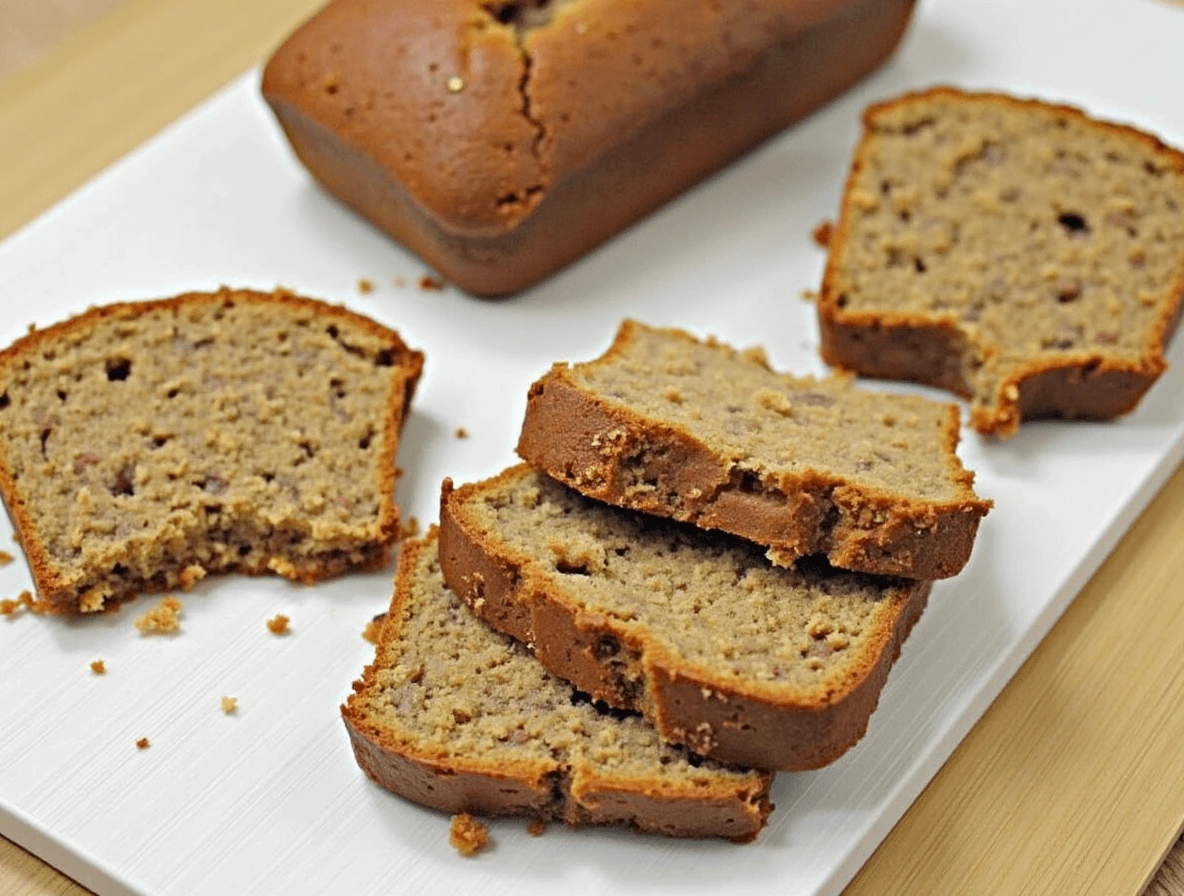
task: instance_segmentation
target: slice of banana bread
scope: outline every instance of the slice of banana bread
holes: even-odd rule
[[[839,571],[813,560],[791,570],[771,565],[755,545],[735,538],[607,506],[584,497],[523,464],[484,482],[454,490],[446,480],[442,496],[440,554],[445,580],[484,620],[530,645],[545,667],[610,705],[641,710],[665,738],[726,762],[790,771],[818,768],[838,758],[862,737],[893,663],[926,602],[931,583]]]
[[[942,87],[873,106],[864,113],[864,134],[848,181],[818,304],[824,360],[869,376],[915,380],[945,388],[971,399],[972,423],[980,432],[1011,436],[1024,418],[1110,418],[1130,411],[1165,368],[1164,348],[1179,323],[1184,295],[1184,156],[1134,128],[1091,120],[1080,110],[998,95],[969,94]]]
[[[342,710],[358,763],[374,782],[420,804],[452,813],[517,814],[564,821],[570,825],[618,823],[668,835],[752,840],[763,826],[772,807],[767,799],[772,774],[729,768],[661,742],[653,728],[635,714],[607,711],[547,672],[521,644],[481,623],[443,583],[437,550],[435,526],[424,540],[404,542],[392,602],[373,664],[367,667]]]
[[[973,477],[954,454],[960,431],[958,408],[917,397],[876,394],[855,390],[847,379],[796,378],[773,372],[760,351],[738,352],[712,339],[701,343],[682,331],[654,329],[626,320],[607,354],[589,363],[556,366],[532,386],[518,448],[522,458],[587,495],[617,505],[729,532],[769,547],[772,561],[786,566],[807,555],[824,552],[832,564],[847,569],[929,580],[953,576],[967,563],[980,520],[991,506],[972,492]]]
[[[166,300],[98,307],[61,324],[31,333],[0,354],[0,491],[18,530],[42,603],[57,612],[92,612],[116,605],[140,592],[185,587],[211,571],[276,572],[302,582],[385,562],[399,526],[394,499],[394,462],[401,426],[422,367],[423,355],[408,348],[396,333],[347,310],[280,291],[272,295],[225,289],[215,294],[188,294]]]

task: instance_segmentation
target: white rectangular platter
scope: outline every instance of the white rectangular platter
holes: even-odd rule
[[[1175,344],[1170,370],[1133,415],[1115,424],[1037,423],[1003,444],[965,433],[961,455],[996,508],[983,525],[971,564],[960,578],[940,583],[893,673],[867,736],[857,748],[825,771],[777,777],[771,824],[754,844],[679,842],[622,831],[551,829],[541,838],[528,837],[523,820],[495,821],[491,853],[461,861],[447,843],[448,818],[405,802],[367,782],[353,761],[337,708],[372,652],[360,631],[389,601],[390,571],[303,588],[273,578],[208,580],[184,598],[183,633],[173,638],[138,637],[131,623],[146,601],[104,618],[69,621],[24,617],[0,622],[0,830],[101,894],[388,893],[714,892],[733,884],[750,893],[833,894],[842,888],[954,749],[1184,455],[1184,344]],[[510,465],[528,384],[554,361],[598,355],[625,315],[766,347],[777,368],[820,373],[813,310],[798,294],[818,284],[823,257],[808,237],[817,221],[833,215],[863,106],[903,90],[938,83],[1000,89],[1083,105],[1100,116],[1132,122],[1184,146],[1184,11],[1150,0],[923,2],[897,59],[857,89],[529,294],[495,304],[415,287],[423,266],[317,190],[293,160],[257,93],[257,72],[251,72],[0,247],[0,344],[95,304],[231,285],[271,288],[277,284],[349,305],[394,327],[427,354],[427,368],[401,450],[398,497],[405,513],[432,522],[443,476],[466,482]],[[12,596],[30,585],[22,562],[0,569],[0,595]],[[274,638],[263,623],[279,611],[292,617],[292,635]],[[219,712],[223,694],[239,698],[236,716]],[[103,657],[109,673],[92,676],[88,663]],[[375,281],[373,294],[358,293],[359,277]],[[11,542],[7,522],[0,519],[0,546]]]

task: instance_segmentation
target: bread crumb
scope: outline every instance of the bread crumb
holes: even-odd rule
[[[392,279],[392,283],[396,288],[401,289],[405,287],[406,283],[405,278],[399,275],[395,275]]]
[[[449,833],[449,843],[463,856],[473,856],[488,846],[488,830],[486,826],[467,813],[460,813],[452,816]]]
[[[424,291],[442,291],[444,288],[444,282],[438,278],[430,275],[422,275],[419,280],[419,288]]]
[[[808,289],[803,289],[800,293],[800,298],[804,301],[816,304],[819,298],[819,293],[816,291]]]
[[[278,614],[267,621],[267,628],[273,634],[279,636],[289,634],[290,631],[289,626],[290,621],[289,617],[283,614]]]
[[[14,556],[5,551],[0,550],[0,566],[6,566],[14,561]]]
[[[358,291],[363,294],[370,294],[374,289],[374,282],[368,278],[358,278],[357,285]]]
[[[98,675],[104,675],[106,672],[105,662],[101,659],[96,659],[90,663],[90,668],[93,674]]]
[[[828,220],[823,220],[814,228],[811,235],[815,243],[820,247],[824,249],[829,248],[833,234],[833,223]]]
[[[535,819],[528,824],[526,829],[528,834],[533,837],[541,836],[546,831],[546,822],[541,819]]]
[[[418,536],[420,532],[420,524],[417,517],[411,516],[401,525],[400,532],[400,540],[410,538],[414,538]]]
[[[150,743],[148,737],[140,737],[136,742],[136,747],[140,750],[144,750],[150,747]]]
[[[16,599],[7,599],[0,600],[0,615],[12,617],[22,610],[38,615],[45,614],[47,605],[35,599],[30,591],[26,590],[19,594]]]
[[[466,428],[462,427],[458,427],[455,431],[455,437],[458,439],[466,439],[469,437],[469,433]]]
[[[384,612],[373,617],[367,624],[362,634],[363,638],[370,643],[377,645],[386,617]]]
[[[142,634],[174,634],[180,631],[180,625],[179,618],[182,607],[181,602],[173,596],[167,596],[156,606],[150,609],[135,620],[135,627]]]
[[[220,701],[221,711],[226,715],[231,715],[236,713],[237,709],[237,697],[223,696]]]
[[[400,479],[404,474],[403,468],[396,466],[395,471],[395,478]]]

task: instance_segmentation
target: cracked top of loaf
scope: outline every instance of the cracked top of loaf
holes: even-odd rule
[[[277,52],[264,71],[263,92],[273,104],[294,106],[374,162],[408,190],[416,202],[448,231],[466,235],[497,235],[511,230],[532,211],[553,183],[591,163],[655,119],[689,101],[706,88],[752,68],[772,44],[787,40],[850,5],[848,0],[783,0],[746,4],[632,2],[628,0],[530,0],[521,2],[335,0],[294,34]]]

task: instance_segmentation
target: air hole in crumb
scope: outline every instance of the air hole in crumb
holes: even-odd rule
[[[845,308],[848,304],[848,297],[844,294],[840,294],[836,299],[836,303],[835,303],[838,308]]]
[[[335,325],[329,325],[326,330],[327,334],[333,339],[337,339],[339,335],[339,328]]]
[[[927,270],[927,266],[922,259],[918,257],[913,257],[913,264],[917,273],[925,273]]]
[[[171,440],[172,436],[168,435],[157,435],[152,438],[152,443],[155,449],[162,447]]]
[[[167,391],[166,396],[168,399],[172,399],[176,397],[180,392],[179,388],[174,387]]]
[[[240,557],[245,557],[251,553],[251,546],[248,544],[243,544],[238,547],[237,552]]]
[[[1084,216],[1071,212],[1067,212],[1059,215],[1057,220],[1064,229],[1070,234],[1089,233],[1090,229]]]
[[[118,473],[115,480],[108,489],[113,496],[134,496],[135,492],[134,487],[134,468],[125,465]]]
[[[556,563],[556,570],[560,573],[586,576],[590,575],[590,571],[586,562],[573,562],[562,559]]]
[[[358,443],[359,449],[364,450],[368,450],[371,444],[372,436],[369,434],[360,439]]]
[[[11,400],[7,392],[2,393],[4,394],[0,394],[0,410],[5,409],[11,405]]]
[[[109,360],[106,364],[106,376],[109,381],[124,381],[129,377],[131,368],[131,361],[128,359],[115,359]]]
[[[390,367],[394,365],[394,351],[389,348],[384,348],[378,352],[375,358],[375,366]]]
[[[59,400],[63,402],[67,400],[68,394],[63,390],[58,389],[56,394]]]
[[[618,654],[620,649],[620,645],[616,638],[609,635],[602,635],[598,640],[595,647],[595,656],[599,659],[604,659],[612,657]]]

